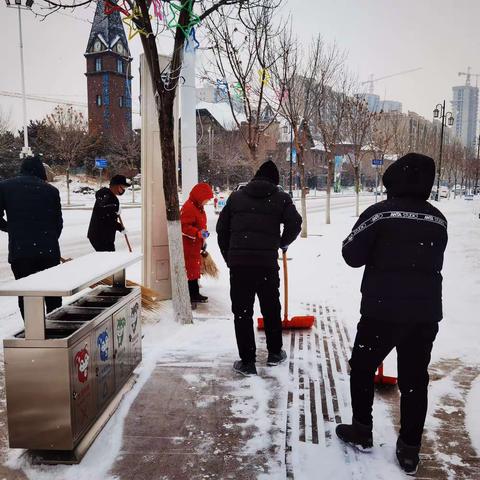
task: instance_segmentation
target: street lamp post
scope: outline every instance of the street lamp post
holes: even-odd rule
[[[437,104],[433,112],[434,118],[441,118],[441,130],[440,141],[439,158],[437,176],[437,185],[436,200],[440,202],[440,188],[441,172],[441,168],[443,145],[444,127],[446,126],[448,121],[448,126],[452,126],[454,122],[454,118],[452,112],[445,112],[445,99],[442,104]]]
[[[23,117],[24,139],[24,145],[20,154],[21,158],[32,156],[32,152],[29,146],[28,137],[27,119],[26,106],[25,79],[24,65],[23,46],[21,11],[22,9],[26,9],[30,10],[33,4],[33,0],[26,0],[24,5],[22,4],[22,0],[15,0],[13,5],[10,0],[5,0],[7,7],[13,8],[17,8],[18,14],[20,49],[21,78],[22,88]]]

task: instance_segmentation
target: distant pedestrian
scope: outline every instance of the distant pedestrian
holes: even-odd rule
[[[117,197],[123,195],[126,189],[130,184],[125,175],[115,175],[111,178],[109,188],[103,187],[96,192],[96,199],[90,222],[87,236],[94,249],[99,252],[115,251],[115,238],[117,230],[125,233],[123,225],[119,222],[120,204]]]
[[[43,163],[39,157],[30,157],[23,160],[19,176],[0,182],[0,229],[8,233],[9,243],[9,249],[8,260],[15,278],[18,279],[60,264],[60,257],[59,238],[62,231],[63,223],[59,191],[53,186],[47,183],[47,176]],[[62,302],[62,297],[45,297],[47,313],[61,306]],[[19,297],[19,307],[23,318],[24,312],[23,297]]]
[[[267,365],[273,366],[285,361],[287,356],[282,347],[281,307],[279,297],[279,281],[278,249],[286,250],[299,234],[302,221],[289,195],[278,189],[279,172],[273,161],[266,161],[259,169],[252,180],[243,188],[231,194],[220,214],[217,225],[218,243],[222,254],[230,270],[230,290],[236,337],[240,359],[234,363],[234,370],[246,376],[256,374],[256,350],[253,320],[253,311],[255,295],[259,297],[260,306],[264,322],[268,353]]]
[[[401,425],[395,452],[400,465],[406,473],[413,474],[417,471],[423,430],[427,410],[429,377],[428,370],[433,343],[438,331],[438,323],[442,318],[442,268],[447,239],[447,221],[440,211],[427,202],[434,181],[435,163],[430,157],[410,152],[392,164],[384,173],[383,182],[387,190],[387,199],[366,209],[355,224],[351,233],[343,243],[342,253],[345,260],[352,267],[365,266],[362,284],[361,316],[350,362],[351,370],[350,382],[353,416],[351,425],[340,424],[337,428],[337,435],[344,441],[366,450],[373,446],[372,425],[372,411],[375,371],[392,349],[396,347],[398,362],[398,383],[401,395]]]
[[[203,183],[199,183],[193,187],[187,200],[182,207],[180,215],[183,243],[183,247],[190,299],[193,307],[198,303],[207,303],[208,297],[200,294],[198,281],[201,275],[201,252],[209,235],[207,228],[207,219],[204,207],[209,200],[213,198],[213,192],[209,184]]]

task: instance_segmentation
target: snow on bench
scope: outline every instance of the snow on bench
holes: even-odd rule
[[[0,284],[0,296],[24,296],[25,338],[36,339],[45,339],[45,324],[44,297],[53,296],[70,296],[105,278],[113,275],[113,286],[125,287],[125,268],[139,261],[142,257],[141,253],[118,252],[95,252],[75,259],[20,279]]]

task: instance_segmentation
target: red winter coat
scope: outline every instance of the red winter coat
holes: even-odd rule
[[[188,280],[195,280],[200,278],[200,262],[201,250],[204,241],[200,232],[207,229],[207,220],[205,212],[202,205],[203,201],[211,199],[214,196],[211,188],[207,183],[198,183],[192,190],[188,199],[182,207],[180,216],[182,231],[184,255]]]

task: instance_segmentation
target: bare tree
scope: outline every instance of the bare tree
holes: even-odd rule
[[[300,177],[301,187],[301,203],[302,225],[301,237],[307,238],[308,232],[306,197],[307,191],[305,161],[308,148],[312,141],[312,132],[314,128],[314,122],[320,95],[322,91],[322,87],[319,81],[321,64],[325,56],[325,45],[320,35],[313,40],[307,54],[297,39],[292,39],[291,35],[287,30],[281,38],[277,50],[282,55],[272,67],[272,83],[277,94],[278,106],[280,114],[289,124],[297,153],[297,166]]]
[[[82,113],[76,110],[71,106],[59,106],[54,109],[53,113],[46,116],[46,124],[49,128],[44,130],[46,137],[42,139],[49,152],[50,156],[54,156],[59,160],[66,175],[67,191],[67,205],[71,204],[70,191],[70,178],[71,168],[79,163],[94,149],[98,146],[98,139],[89,136],[87,128],[87,123]]]
[[[396,113],[387,113],[381,112],[375,116],[371,132],[370,143],[371,148],[377,158],[382,160],[382,165],[378,169],[378,173],[380,180],[380,185],[381,199],[383,199],[383,173],[385,166],[385,161],[388,154],[394,156],[393,146],[394,148],[394,129],[392,123],[392,115],[396,115]]]
[[[134,131],[133,131],[121,136],[109,138],[109,142],[108,146],[111,153],[112,159],[118,170],[122,172],[126,176],[132,180],[132,203],[135,203],[135,186],[133,180],[134,176],[140,171],[141,159],[141,143],[140,135]]]
[[[139,33],[151,80],[156,106],[162,157],[163,187],[166,205],[167,228],[168,232],[173,306],[176,320],[183,323],[192,323],[192,317],[187,286],[183,253],[175,155],[174,128],[174,104],[183,61],[183,54],[186,38],[191,35],[193,27],[226,6],[237,5],[239,9],[245,12],[263,2],[259,0],[251,0],[247,3],[243,0],[179,0],[174,6],[178,14],[174,20],[167,22],[173,33],[173,47],[170,64],[164,70],[160,66],[156,36],[166,28],[157,29],[156,16],[149,13],[155,9],[155,3],[149,0],[124,0],[123,7],[116,6],[129,16],[133,28]],[[47,15],[66,8],[72,9],[91,4],[93,0],[41,0],[36,4],[45,7],[50,11],[40,10],[40,14]],[[198,13],[193,9],[197,6]]]
[[[372,131],[376,117],[376,113],[369,111],[367,103],[361,95],[355,95],[348,100],[347,104],[345,124],[345,130],[346,139],[352,144],[352,151],[346,155],[354,171],[354,176],[356,200],[355,215],[359,217],[360,170],[362,162],[368,153],[370,153],[368,148],[371,143],[371,137]]]
[[[281,56],[273,47],[283,27],[275,24],[274,15],[281,0],[263,0],[259,5],[244,8],[248,2],[240,9],[238,18],[233,18],[228,11],[219,12],[219,18],[211,19],[207,22],[209,37],[213,54],[211,69],[204,73],[211,82],[219,81],[223,88],[223,92],[229,102],[232,115],[245,143],[253,165],[255,169],[264,159],[259,156],[261,144],[277,117],[278,109],[273,109],[274,93],[270,87],[271,77],[271,70]],[[238,111],[235,106],[239,101],[243,107],[242,111]]]
[[[320,89],[316,115],[316,124],[319,131],[325,154],[327,166],[326,207],[326,223],[331,224],[331,188],[333,183],[335,160],[335,153],[338,145],[344,138],[346,116],[351,88],[351,82],[344,68],[344,57],[338,50],[337,45],[332,45],[322,59],[320,66],[319,84]]]
[[[242,148],[244,144],[241,134],[238,130],[230,131],[224,131],[213,134],[213,129],[209,129],[198,141],[199,167],[199,177],[203,180],[220,187],[225,187],[229,190],[232,182],[237,182],[253,174],[253,167],[249,157],[247,156]]]

